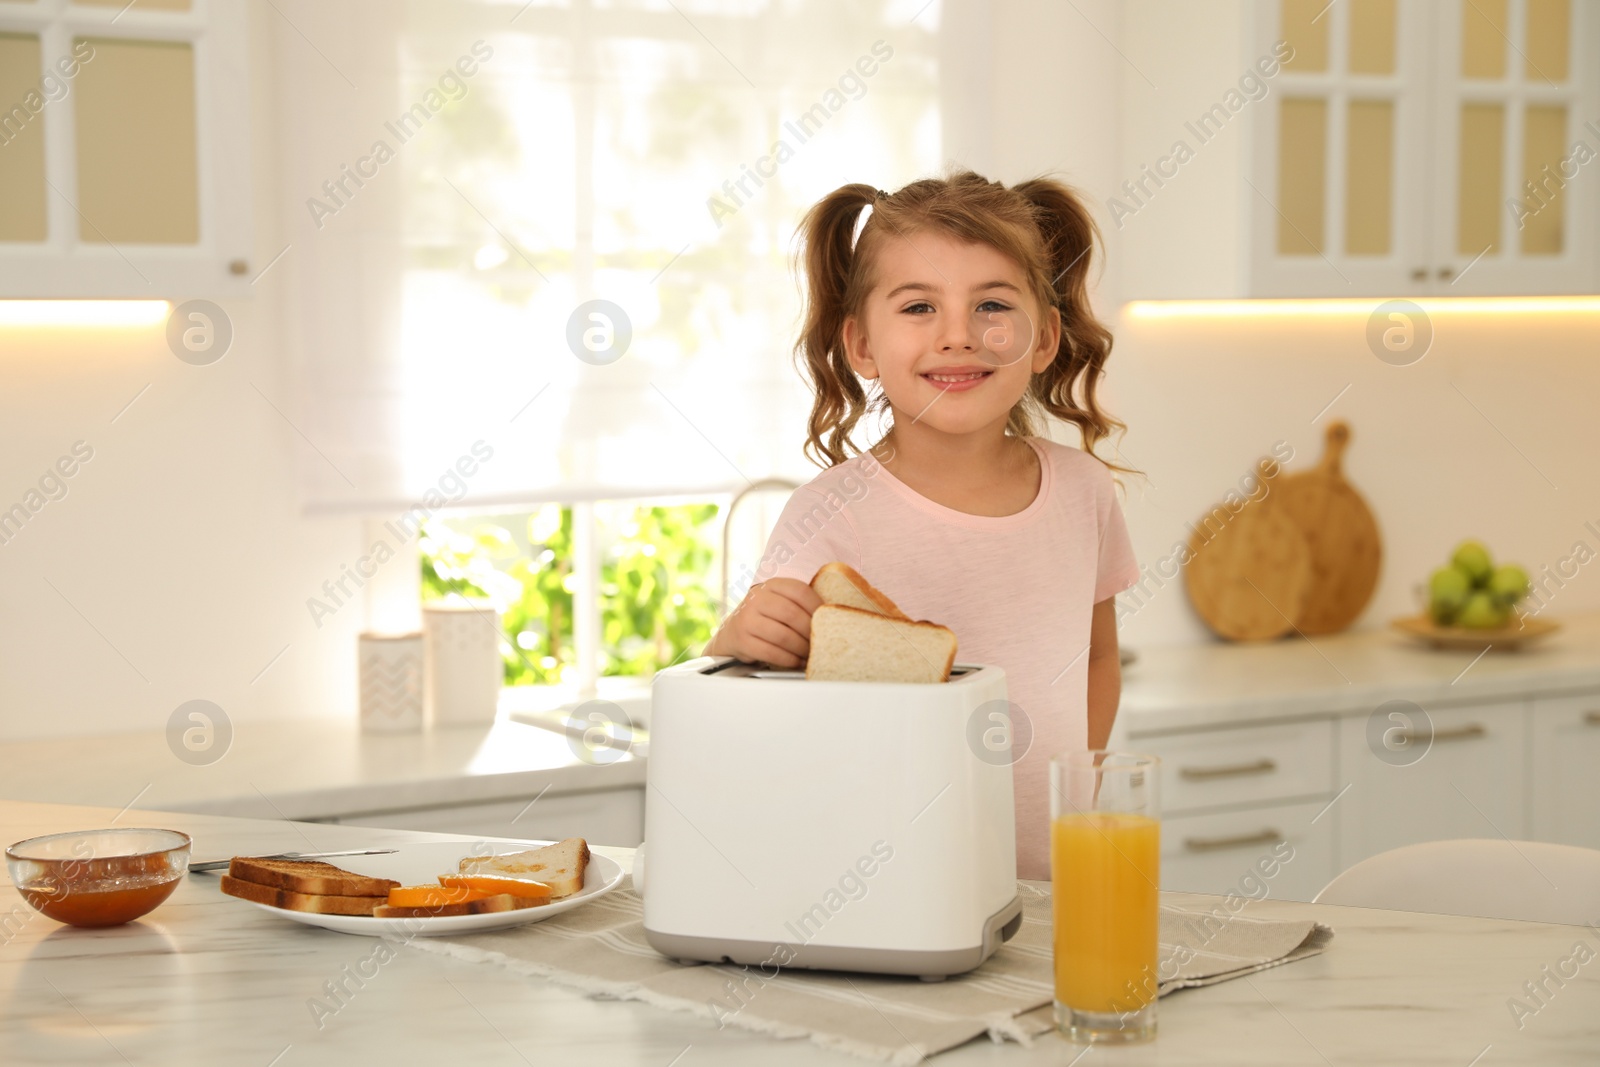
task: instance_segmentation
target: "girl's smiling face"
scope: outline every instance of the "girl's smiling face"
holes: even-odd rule
[[[918,423],[948,434],[966,434],[998,424],[1003,431],[1011,410],[1025,394],[1032,374],[1045,369],[1056,355],[1062,325],[1057,308],[1040,309],[1019,265],[990,245],[964,242],[936,230],[884,238],[875,256],[873,285],[859,314],[845,321],[842,337],[853,369],[865,378],[879,380],[899,424]]]

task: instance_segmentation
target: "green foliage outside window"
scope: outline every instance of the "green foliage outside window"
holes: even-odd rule
[[[506,685],[556,684],[576,665],[573,631],[573,509],[550,505],[531,515],[433,520],[425,525],[421,542],[424,601],[455,595],[490,599],[503,614]],[[600,555],[601,674],[645,676],[698,653],[717,625],[717,609],[711,591],[713,521],[720,510],[716,503],[658,507],[605,503],[596,505],[597,538]]]

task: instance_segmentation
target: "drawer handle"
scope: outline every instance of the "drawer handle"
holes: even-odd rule
[[[1590,710],[1584,714],[1583,720],[1586,725],[1595,726],[1600,726],[1600,710]]]
[[[1277,829],[1267,828],[1257,832],[1219,838],[1185,838],[1184,845],[1187,850],[1193,852],[1209,852],[1243,847],[1261,844],[1274,844],[1284,839]]]
[[[1185,767],[1180,769],[1179,776],[1187,780],[1200,781],[1221,778],[1272,773],[1278,768],[1272,759],[1264,758],[1251,763],[1214,767]]]
[[[1438,731],[1432,734],[1432,742],[1440,742],[1480,738],[1486,736],[1488,731],[1481,724],[1473,723],[1459,727]],[[1412,741],[1426,741],[1428,736],[1405,730],[1401,735],[1404,742],[1408,743]]]

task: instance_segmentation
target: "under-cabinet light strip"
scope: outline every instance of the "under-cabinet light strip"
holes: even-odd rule
[[[168,317],[171,305],[166,300],[86,300],[48,299],[44,300],[0,300],[0,327],[17,326],[82,327],[133,327],[158,325]]]
[[[1386,299],[1368,298],[1214,300],[1137,300],[1124,305],[1126,313],[1131,319],[1368,316]],[[1425,297],[1408,298],[1429,314],[1560,314],[1600,312],[1600,296],[1550,296],[1544,297]]]

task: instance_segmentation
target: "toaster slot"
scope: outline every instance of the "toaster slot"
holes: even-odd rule
[[[725,674],[731,677],[786,680],[802,680],[806,677],[804,669],[788,670],[764,668],[754,664],[728,658],[714,664],[699,671],[703,675]],[[984,670],[981,664],[955,664],[951,670],[950,681]]]
[[[749,672],[748,677],[766,679],[774,679],[803,680],[806,676],[803,670],[758,669]],[[950,680],[978,671],[981,667],[965,665],[957,665],[951,669]]]

